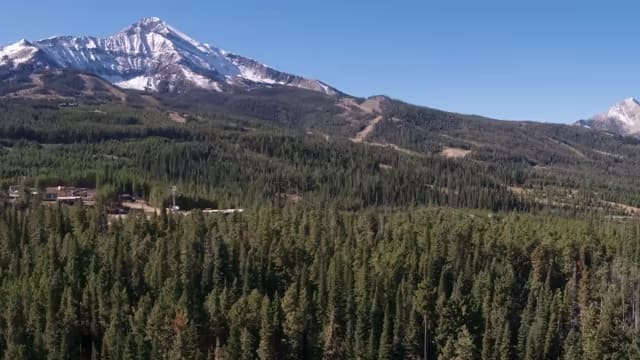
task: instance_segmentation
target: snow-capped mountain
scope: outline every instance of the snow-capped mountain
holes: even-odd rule
[[[34,44],[26,40],[23,39],[18,42],[0,49],[0,74],[18,70],[31,70],[49,68],[53,68],[57,66],[49,57]]]
[[[17,67],[21,64],[32,60],[37,52],[38,52],[38,48],[34,46],[25,40],[23,39],[16,43],[5,47],[0,49],[0,64],[6,63],[10,63],[13,67]]]
[[[590,119],[586,120],[581,120],[576,123],[578,125],[595,129],[607,131],[623,135],[636,135],[640,134],[640,102],[634,98],[628,98],[610,107],[607,112],[596,115]]]
[[[336,95],[338,91],[321,82],[278,71],[251,59],[230,53],[210,45],[197,41],[158,18],[152,17],[142,19],[112,36],[104,38],[62,36],[31,42],[23,40],[0,49],[0,73],[21,70],[73,70],[95,74],[121,87],[142,90],[180,92],[195,88],[223,91],[229,88],[279,85],[289,86],[317,91],[330,95]]]

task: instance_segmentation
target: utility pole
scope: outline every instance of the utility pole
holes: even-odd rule
[[[174,184],[171,188],[172,197],[173,203],[172,210],[176,211],[176,198],[177,188]]]

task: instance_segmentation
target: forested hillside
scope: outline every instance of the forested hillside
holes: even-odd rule
[[[126,103],[85,98],[80,104],[43,99],[0,99],[0,304],[0,354],[6,359],[632,359],[640,359],[640,222],[638,140],[568,126],[500,121],[419,108],[386,99],[370,110],[363,100],[345,102],[351,114],[316,94],[260,90],[260,94],[195,94],[193,100],[128,94]],[[43,188],[64,185],[97,188],[96,204],[71,206],[41,201]],[[110,202],[125,192],[159,209],[158,214],[112,214]],[[168,212],[170,186],[179,188],[177,200],[185,212]],[[228,215],[200,212],[197,208],[241,208],[245,212]],[[356,137],[375,119],[377,123],[366,136]],[[14,188],[21,189],[18,197],[8,198]]]
[[[206,199],[226,207],[251,205],[277,201],[287,194],[299,196],[303,201],[318,205],[332,204],[342,209],[356,209],[370,206],[445,205],[460,207],[478,207],[496,210],[527,208],[528,204],[512,193],[498,177],[500,173],[489,170],[490,165],[448,160],[437,156],[411,156],[388,149],[362,146],[346,141],[327,142],[323,136],[309,135],[299,130],[280,127],[250,119],[210,113],[190,115],[186,124],[172,122],[166,113],[150,108],[139,109],[117,105],[93,106],[65,109],[47,103],[36,107],[15,102],[0,103],[0,138],[4,146],[0,150],[0,177],[7,186],[25,181],[38,187],[63,183],[88,186],[114,186],[118,190],[157,200],[167,193],[170,184],[179,185],[183,196],[195,199]]]
[[[613,223],[596,219],[585,220],[437,209],[426,210],[345,212],[330,208],[276,207],[257,207],[244,216],[212,217],[196,213],[186,217],[166,216],[130,218],[105,230],[103,215],[94,209],[35,207],[23,213],[6,207],[0,211],[0,304],[4,309],[0,325],[0,350],[6,359],[50,358],[100,359],[298,359],[302,358],[429,359],[624,359],[639,358],[640,254],[638,222]]]

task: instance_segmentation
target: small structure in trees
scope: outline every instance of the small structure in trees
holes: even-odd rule
[[[52,202],[55,201],[61,203],[73,204],[79,202],[80,202],[86,205],[90,205],[95,204],[96,196],[96,190],[94,189],[70,187],[68,186],[58,186],[54,187],[47,187],[45,190],[44,200]]]
[[[8,191],[8,197],[11,199],[16,199],[21,197],[21,195],[20,186],[16,185],[10,185]]]

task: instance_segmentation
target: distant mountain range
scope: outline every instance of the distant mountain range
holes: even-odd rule
[[[148,17],[135,23],[112,36],[106,38],[62,36],[36,41],[23,40],[0,49],[0,80],[10,80],[15,77],[36,71],[51,71],[72,70],[96,75],[122,88],[163,92],[183,92],[195,88],[211,90],[222,92],[235,88],[252,89],[256,87],[286,86],[310,90],[330,95],[339,94],[337,90],[322,82],[279,71],[262,64],[255,60],[225,51],[214,46],[197,41],[158,18]]]
[[[356,167],[363,172],[392,173],[405,188],[417,194],[425,190],[450,189],[458,180],[425,176],[414,182],[405,179],[418,179],[395,165],[400,158],[423,163],[428,172],[447,173],[454,168],[468,180],[481,176],[482,188],[477,188],[488,200],[492,191],[505,191],[524,197],[533,204],[552,205],[567,209],[587,201],[572,191],[588,180],[600,200],[588,205],[593,209],[630,204],[639,207],[624,211],[640,211],[640,196],[636,182],[640,174],[640,136],[621,135],[640,135],[640,103],[634,99],[624,100],[604,113],[571,125],[518,121],[505,121],[417,106],[383,96],[360,98],[348,95],[320,81],[286,73],[266,66],[255,60],[228,52],[193,39],[157,18],[145,18],[110,37],[56,37],[38,41],[23,40],[0,49],[0,130],[0,153],[22,140],[45,144],[74,141],[97,135],[82,133],[88,129],[114,128],[116,132],[106,134],[105,140],[115,136],[125,139],[159,135],[172,140],[215,125],[228,130],[225,140],[229,149],[252,152],[250,145],[268,150],[283,140],[282,149],[305,152],[307,157],[317,159],[320,167],[332,166],[336,158],[353,159],[364,153],[379,153],[384,157],[371,163],[342,165]],[[148,113],[156,114],[153,119],[162,122],[157,129],[144,122]],[[72,131],[59,127],[59,119],[66,119]],[[618,198],[617,194],[632,194],[633,202]],[[468,193],[458,190],[449,192],[454,196],[466,197]],[[124,124],[141,122],[146,126],[119,126],[122,119]],[[167,123],[176,134],[166,135],[163,131]],[[288,134],[286,138],[273,138],[273,134]],[[106,123],[92,122],[88,118],[95,118]],[[340,152],[348,152],[343,158],[335,155]]]
[[[0,48],[0,96],[23,97],[47,99],[55,98],[74,99],[112,100],[133,103],[141,101],[141,95],[152,94],[164,103],[174,103],[177,95],[182,103],[201,106],[205,102],[210,106],[259,118],[288,122],[307,129],[332,124],[334,130],[341,129],[343,135],[357,139],[372,138],[381,132],[403,134],[407,131],[408,124],[397,121],[423,116],[424,111],[445,114],[436,110],[402,105],[403,116],[390,115],[390,109],[397,109],[399,103],[385,97],[373,97],[368,100],[351,97],[324,82],[276,70],[257,61],[196,40],[156,17],[147,17],[106,38],[62,36],[35,41],[21,40],[13,44]],[[611,107],[607,112],[576,122],[577,126],[622,135],[640,136],[640,102],[630,97]],[[410,137],[415,138],[421,132],[414,129]],[[422,127],[421,119],[415,125]]]
[[[629,135],[636,136],[640,135],[640,102],[634,98],[628,98],[610,107],[607,112],[596,115],[589,119],[577,121],[576,125],[582,126],[588,128],[605,131],[621,135]]]

